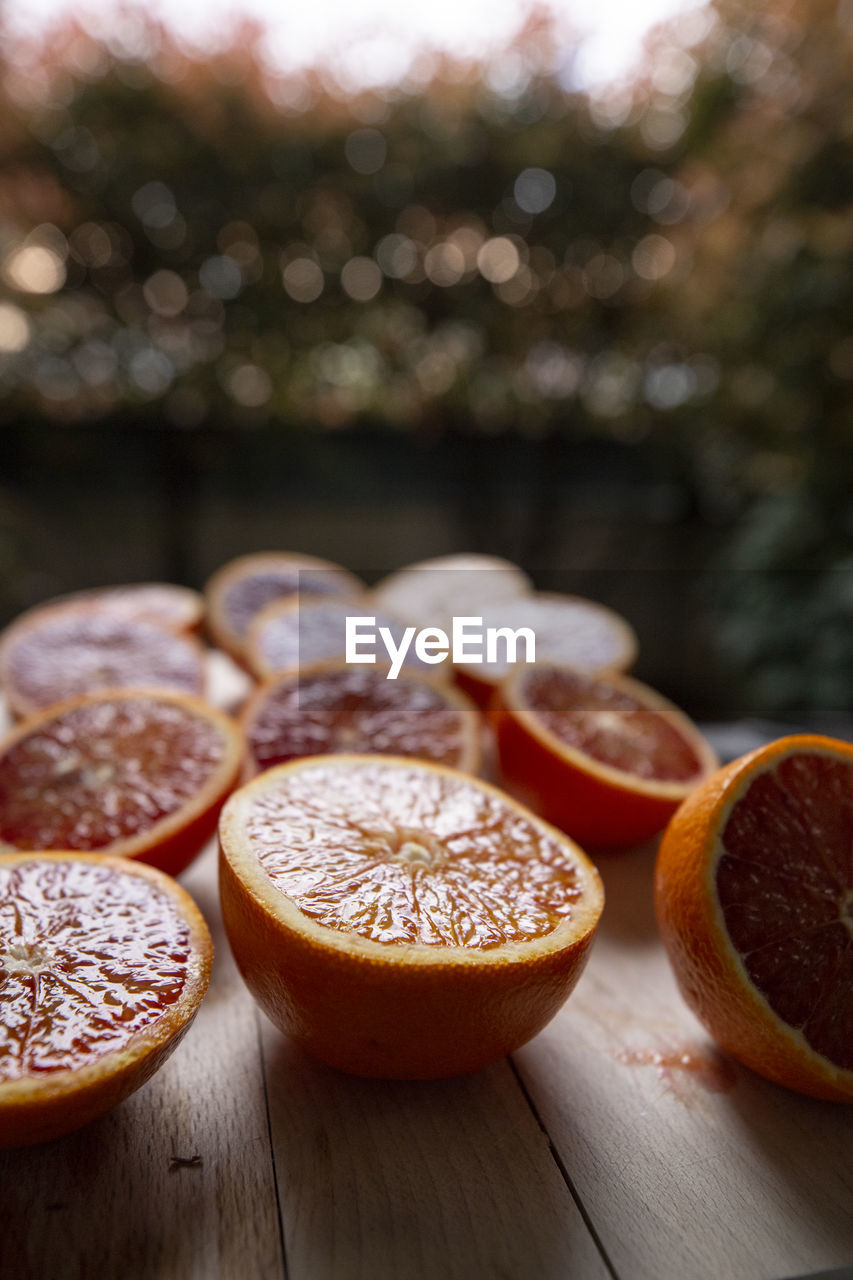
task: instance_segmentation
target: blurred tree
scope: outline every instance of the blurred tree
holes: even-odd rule
[[[542,16],[533,15],[510,49],[488,66],[441,61],[387,92],[345,93],[325,71],[278,79],[264,61],[259,28],[247,24],[226,52],[204,60],[190,58],[167,32],[138,13],[125,17],[124,34],[102,42],[73,21],[7,59],[0,116],[0,415],[74,421],[133,414],[163,427],[293,425],[333,429],[364,418],[398,429],[486,434],[510,429],[544,438],[598,436],[664,445],[686,477],[703,515],[734,528],[716,602],[724,651],[765,710],[851,706],[853,687],[851,445],[853,242],[853,0],[772,0],[758,9],[742,0],[719,0],[712,8],[689,11],[654,36],[639,80],[589,97],[572,82],[573,55]]]
[[[661,315],[685,348],[712,356],[717,384],[701,413],[689,400],[677,415],[705,508],[712,516],[738,517],[720,580],[721,643],[734,668],[748,679],[754,704],[768,712],[853,709],[853,286],[853,5],[847,0],[804,0],[795,6],[781,0],[757,8],[740,0],[719,0],[712,28],[694,52],[697,67],[675,181],[682,186],[688,212],[670,236],[677,256],[691,264],[683,279],[668,278],[658,298]],[[667,106],[651,85],[646,111]]]
[[[316,73],[294,83],[271,80],[257,51],[258,29],[245,28],[231,53],[203,63],[186,58],[162,29],[144,22],[145,60],[110,51],[72,22],[43,50],[44,85],[34,101],[31,66],[11,84],[20,136],[5,158],[4,276],[15,292],[5,346],[6,412],[28,409],[74,419],[134,407],[182,426],[206,421],[298,421],[336,427],[363,415],[408,428],[424,424],[542,432],[556,426],[630,434],[627,412],[637,376],[620,336],[636,289],[628,258],[649,220],[629,194],[644,164],[627,135],[592,117],[585,96],[564,88],[557,71],[563,57],[547,24],[533,19],[497,70],[440,62],[427,87],[345,99]],[[44,195],[35,214],[25,196],[35,183]]]

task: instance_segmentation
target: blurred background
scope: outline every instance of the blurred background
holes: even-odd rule
[[[749,714],[820,724],[853,708],[853,0],[620,4],[431,6],[420,28],[379,0],[347,7],[349,28],[328,0],[300,16],[187,5],[178,20],[108,2],[74,17],[44,0],[0,10],[0,623],[42,598],[82,586],[161,578],[198,586],[223,561],[245,551],[277,548],[326,555],[373,579],[413,559],[460,550],[490,551],[521,563],[541,588],[576,591],[613,605],[641,636],[640,675],[703,719]]]

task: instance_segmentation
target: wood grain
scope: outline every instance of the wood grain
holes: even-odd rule
[[[565,1280],[566,1276],[602,1280],[608,1274],[540,1129],[506,1061],[474,1076],[439,1082],[387,1082],[350,1078],[311,1061],[267,1023],[264,1042],[272,1130],[290,1280],[499,1280]]]
[[[212,984],[195,1022],[176,1051],[155,1078],[111,1113],[77,1133],[47,1145],[0,1153],[0,1199],[3,1225],[0,1234],[0,1276],[16,1280],[106,1280],[156,1277],[163,1280],[227,1280],[239,1276],[269,1278],[283,1275],[278,1221],[258,1039],[258,1017],[235,969],[218,924],[213,851],[209,849],[183,879],[211,925],[216,951]]]
[[[853,1252],[853,1108],[809,1099],[772,1085],[718,1052],[680,999],[654,926],[652,903],[653,848],[601,858],[608,903],[590,963],[571,1001],[545,1032],[516,1056],[518,1070],[621,1280],[764,1280],[850,1263]]]

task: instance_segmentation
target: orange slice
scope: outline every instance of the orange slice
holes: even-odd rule
[[[72,696],[114,688],[164,687],[200,695],[204,689],[204,654],[197,640],[130,617],[116,617],[87,602],[73,602],[44,607],[21,617],[4,632],[0,645],[0,679],[14,716],[28,716]]]
[[[610,670],[625,671],[633,665],[637,651],[637,638],[627,622],[611,609],[584,598],[554,593],[538,593],[529,597],[498,602],[473,612],[481,617],[483,628],[531,629],[535,636],[535,661],[559,664],[591,672]],[[498,661],[456,664],[456,680],[480,707],[487,707],[497,686],[509,672],[512,667],[502,641],[498,648]],[[519,641],[516,654],[519,661],[525,657],[525,645]]]
[[[397,1078],[436,1078],[475,1071],[531,1039],[563,1005],[582,971],[604,900],[598,873],[578,846],[490,785],[443,766],[379,755],[315,757],[282,765],[259,776],[233,795],[220,818],[220,891],[225,926],[238,965],[251,992],[272,1021],[325,1063],[358,1075]]]
[[[260,681],[276,674],[293,674],[321,662],[344,659],[346,655],[346,622],[349,617],[372,619],[372,629],[376,637],[374,644],[359,645],[360,653],[373,652],[378,661],[387,660],[387,652],[379,635],[379,628],[387,628],[398,646],[408,628],[405,622],[377,608],[368,597],[343,599],[315,599],[280,601],[267,606],[252,623],[245,646],[245,656],[248,668]],[[428,664],[417,657],[413,637],[404,659],[404,670],[414,669],[435,679],[447,678],[451,669],[446,658],[441,663]]]
[[[338,662],[295,676],[276,679],[257,690],[245,708],[242,719],[253,773],[308,755],[342,753],[380,753],[423,758],[471,772],[479,770],[481,759],[481,719],[474,705],[460,692],[408,673],[391,680],[384,669],[354,667]]]
[[[0,741],[0,850],[88,850],[137,858],[175,874],[187,865],[215,831],[219,809],[238,779],[244,748],[242,733],[229,717],[196,698],[170,692],[127,692],[86,695],[59,705],[20,724]]]
[[[754,1071],[779,1084],[821,1098],[853,1102],[853,745],[820,736],[806,735],[782,738],[723,767],[694,791],[672,819],[661,842],[656,873],[656,904],[661,933],[684,999],[719,1044]]]
[[[146,622],[177,632],[196,631],[200,628],[204,615],[204,600],[200,593],[183,586],[162,582],[143,582],[91,588],[57,597],[27,611],[28,617],[43,609],[58,604],[89,604],[117,618]]]
[[[592,677],[571,669],[550,665],[517,668],[497,691],[493,715],[501,772],[514,793],[586,846],[625,846],[638,843],[661,830],[685,796],[717,766],[716,755],[693,723],[665,698],[636,680],[616,675]]]
[[[208,629],[215,643],[238,660],[243,661],[244,643],[251,622],[262,609],[274,601],[309,596],[350,596],[364,591],[364,582],[338,564],[313,556],[283,552],[260,552],[236,558],[215,572],[205,586]]]
[[[527,575],[517,566],[502,558],[471,553],[438,557],[407,566],[383,578],[372,591],[372,597],[379,606],[422,627],[446,627],[454,615],[474,615],[483,607],[500,601],[530,595],[534,587]]]
[[[189,895],[174,881],[156,870],[116,858],[79,853],[21,853],[0,855],[0,997],[4,1013],[0,1030],[0,1147],[15,1147],[55,1139],[93,1120],[143,1085],[170,1055],[190,1025],[208,986],[213,948],[205,922]]]

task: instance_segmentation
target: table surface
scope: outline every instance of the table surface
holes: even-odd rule
[[[331,1071],[308,1058],[266,1022],[241,984],[219,922],[215,850],[209,847],[182,878],[210,923],[217,951],[211,988],[191,1030],[159,1075],[125,1103],[78,1133],[42,1147],[0,1153],[0,1276],[23,1280],[280,1278],[291,1280],[453,1280],[771,1280],[840,1267],[853,1261],[853,1108],[808,1099],[769,1084],[717,1052],[679,998],[655,929],[652,905],[653,846],[600,859],[608,901],[590,962],[574,994],[549,1027],[521,1051],[474,1076],[433,1083],[363,1081]]]

